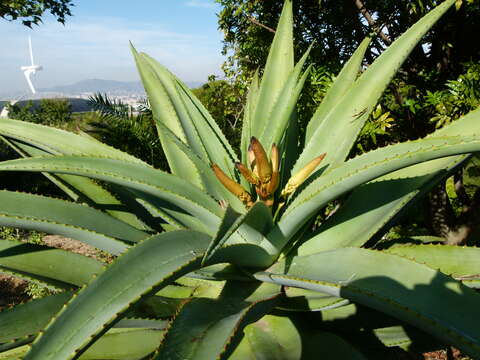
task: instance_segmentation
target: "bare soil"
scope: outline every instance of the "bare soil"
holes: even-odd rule
[[[4,308],[10,306],[26,301],[29,298],[25,291],[28,283],[25,281],[12,276],[0,274],[0,311]]]
[[[66,238],[58,235],[47,235],[42,238],[42,242],[46,245],[52,247],[61,249],[86,256],[94,258],[98,258],[99,252],[98,250],[91,246],[82,242],[70,238]]]

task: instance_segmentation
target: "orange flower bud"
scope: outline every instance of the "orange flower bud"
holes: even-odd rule
[[[258,185],[259,184],[259,180],[257,176],[244,165],[241,163],[237,162],[235,165],[236,167],[248,182],[254,185]]]
[[[268,183],[270,180],[272,172],[272,168],[269,161],[265,151],[259,140],[252,136],[250,144],[252,149],[255,156],[256,166],[259,178],[261,183]]]
[[[244,187],[233,180],[225,174],[217,164],[212,164],[211,167],[215,174],[217,178],[229,191],[240,199],[243,203],[249,207],[253,205],[251,196],[248,192]]]

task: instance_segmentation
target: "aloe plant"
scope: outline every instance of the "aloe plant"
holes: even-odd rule
[[[114,255],[115,260],[109,264],[57,249],[11,241],[0,241],[0,271],[27,279],[52,290],[54,294],[0,312],[0,359],[228,359],[302,359],[335,358],[365,359],[364,339],[374,338],[387,346],[413,346],[426,336],[457,347],[473,357],[480,357],[479,299],[479,266],[479,249],[414,243],[380,247],[377,240],[401,211],[464,162],[472,152],[480,151],[480,109],[420,140],[388,146],[348,160],[351,147],[386,86],[418,41],[455,1],[442,2],[387,49],[361,75],[357,76],[369,39],[365,39],[341,71],[307,128],[304,148],[299,148],[295,106],[309,69],[303,69],[308,53],[294,65],[292,38],[292,2],[286,1],[262,77],[254,75],[245,108],[239,159],[208,112],[183,83],[148,55],[132,50],[151,104],[160,140],[172,173],[163,172],[82,133],[75,134],[44,126],[5,119],[0,122],[0,135],[24,158],[0,163],[0,171],[40,171],[70,196],[74,202],[0,190],[0,224],[44,231],[72,237]],[[318,225],[318,215],[338,198],[341,207]],[[338,331],[337,323],[346,324],[349,331]],[[368,320],[358,325],[366,312]]]

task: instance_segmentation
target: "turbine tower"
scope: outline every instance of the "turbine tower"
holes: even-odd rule
[[[42,70],[42,66],[38,65],[35,65],[33,55],[32,45],[31,41],[31,37],[29,35],[29,48],[31,63],[31,65],[26,66],[22,66],[21,69],[24,73],[26,79],[32,93],[35,95],[36,91],[33,85],[31,78],[32,75],[36,74],[36,72]]]

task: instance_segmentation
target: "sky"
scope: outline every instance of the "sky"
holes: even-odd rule
[[[36,74],[33,82],[37,88],[72,84],[78,81],[89,79],[100,79],[124,81],[134,81],[139,79],[129,47],[130,40],[138,50],[149,54],[186,82],[206,81],[209,74],[221,75],[220,67],[225,58],[221,55],[222,35],[218,28],[216,15],[220,10],[220,6],[211,0],[73,0],[72,17],[68,17],[65,26],[59,23],[50,15],[44,17],[44,23],[30,30],[18,21],[9,22],[0,18],[0,94],[13,91],[28,91],[28,86],[19,66],[29,65],[28,36],[32,38],[34,58],[36,65],[41,65],[45,68]]]

